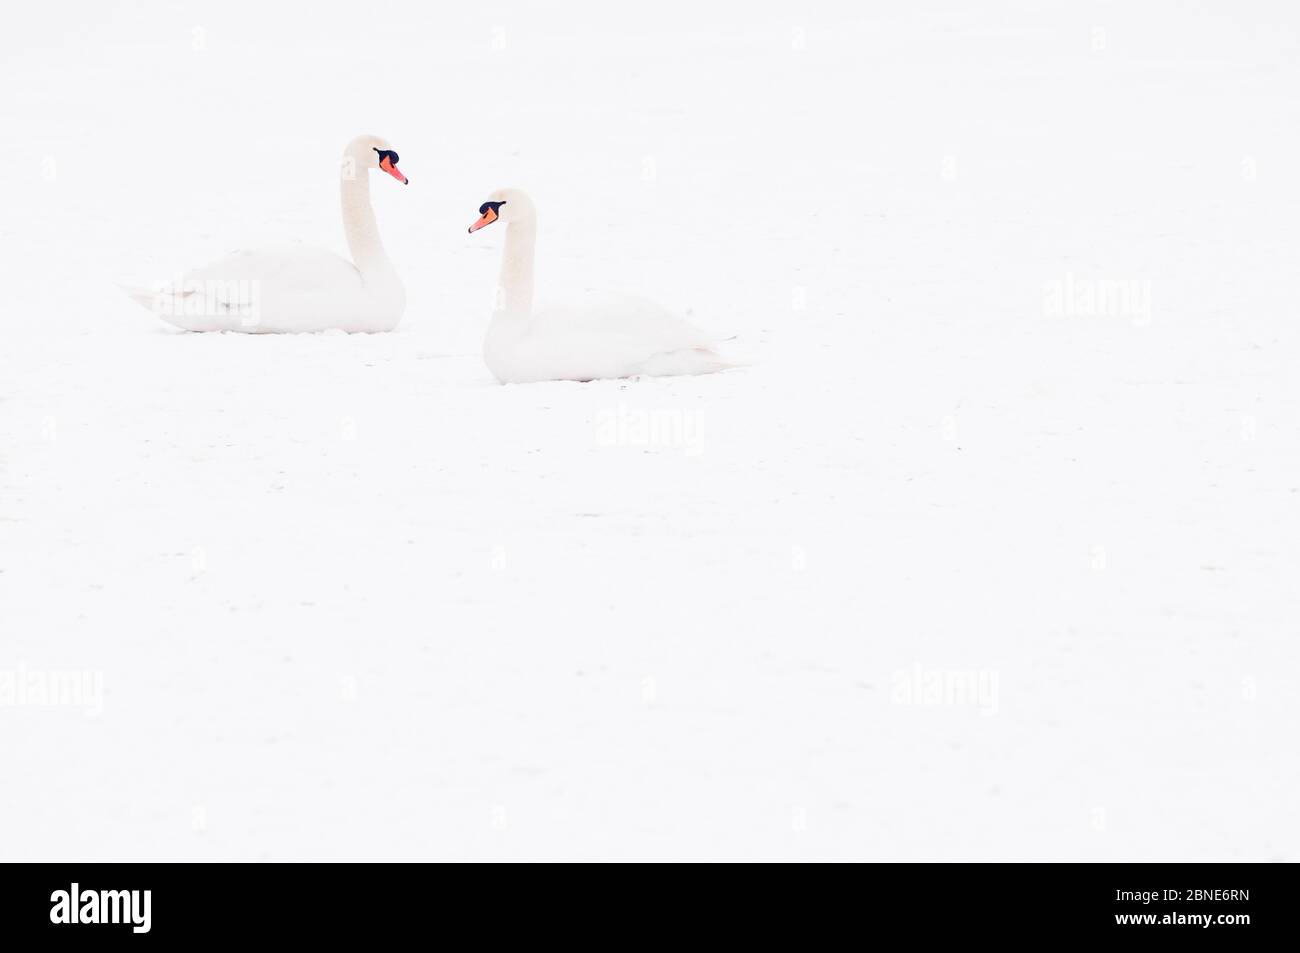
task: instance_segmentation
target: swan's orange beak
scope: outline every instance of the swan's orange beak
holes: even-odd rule
[[[477,221],[469,227],[468,232],[472,233],[490,224],[496,220],[498,216],[496,209],[489,207]]]
[[[405,175],[401,173],[397,167],[387,155],[380,161],[380,168],[404,184],[409,184],[409,181]]]

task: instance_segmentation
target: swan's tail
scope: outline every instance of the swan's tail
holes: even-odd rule
[[[158,292],[151,288],[126,284],[120,282],[116,284],[123,293],[146,309],[158,313]]]
[[[225,329],[225,326],[206,315],[189,315],[183,306],[190,292],[178,294],[168,288],[151,288],[126,284],[120,282],[116,284],[128,297],[166,323],[183,330],[200,332]]]
[[[736,362],[722,356],[712,349],[705,347],[691,347],[658,354],[646,361],[638,368],[637,373],[652,376],[698,375],[715,373],[745,366],[745,362]]]
[[[752,361],[727,357],[719,353],[713,347],[700,349],[707,360],[707,373],[718,372],[735,369],[749,367],[753,365]],[[732,341],[737,339],[740,335],[734,335],[722,341]]]

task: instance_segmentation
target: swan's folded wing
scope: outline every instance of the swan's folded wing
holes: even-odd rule
[[[705,332],[654,302],[640,297],[591,294],[566,307],[539,311],[533,319],[558,339],[566,339],[576,347],[588,346],[603,349],[631,360],[644,359],[657,354],[692,348],[712,349],[715,343]]]
[[[327,251],[309,246],[290,245],[263,249],[240,249],[190,271],[182,279],[182,285],[201,290],[212,299],[235,309],[252,303],[269,287],[284,295],[304,294],[336,281],[360,283],[359,273],[353,264]],[[172,291],[181,290],[172,285]]]

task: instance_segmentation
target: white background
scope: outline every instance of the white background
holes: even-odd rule
[[[0,671],[12,674],[0,707],[0,856],[8,860],[500,859],[1295,860],[1300,337],[1296,312],[1300,54],[1291,3],[1023,3],[290,4],[215,2],[25,4],[8,8],[0,41]],[[392,335],[237,336],[176,333],[118,293],[112,282],[165,279],[237,247],[294,238],[345,252],[338,213],[337,156],[359,132],[389,137],[411,186],[372,176],[375,209],[410,302]],[[713,377],[499,387],[479,357],[503,235],[465,232],[492,188],[526,187],[539,205],[539,297],[557,299],[592,288],[648,294],[686,314],[754,366]],[[103,677],[102,704],[43,704],[14,692],[15,679],[74,669]],[[1145,288],[1150,308],[1053,307],[1065,284]],[[636,429],[649,417],[675,425],[665,436]],[[975,697],[952,688],[969,675],[986,689]]]

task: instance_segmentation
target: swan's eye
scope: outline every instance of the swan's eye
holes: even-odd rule
[[[480,206],[479,211],[480,215],[484,215],[488,213],[489,209],[495,214],[499,214],[499,207],[507,203],[503,201],[501,202],[487,202]]]
[[[389,150],[380,150],[376,148],[372,150],[377,152],[381,166],[385,159],[388,159],[392,165],[396,165],[400,160],[398,155],[395,151]]]

